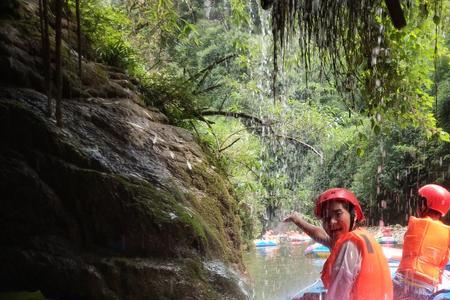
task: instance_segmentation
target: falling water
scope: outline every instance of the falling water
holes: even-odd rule
[[[210,19],[210,15],[212,7],[212,1],[210,0],[204,0],[204,4],[205,16],[208,20]]]

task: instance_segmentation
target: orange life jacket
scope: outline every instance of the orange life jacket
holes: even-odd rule
[[[322,272],[322,280],[326,288],[330,287],[332,279],[331,277],[332,267],[338,255],[343,244],[349,240],[356,244],[360,251],[362,259],[360,271],[353,285],[350,295],[350,299],[355,300],[391,300],[393,297],[393,286],[387,261],[380,246],[368,232],[362,229],[356,229],[347,233],[338,240],[333,248],[329,257],[325,263]]]
[[[410,280],[417,280],[434,285],[438,285],[441,281],[441,276],[448,259],[449,231],[450,227],[445,225],[441,222],[430,218],[420,218],[410,217],[408,224],[408,228],[405,234],[402,259],[397,271]]]

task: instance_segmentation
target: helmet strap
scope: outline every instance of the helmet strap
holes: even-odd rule
[[[355,210],[353,205],[351,204],[349,204],[350,223],[350,231],[354,229],[353,228],[355,224]]]

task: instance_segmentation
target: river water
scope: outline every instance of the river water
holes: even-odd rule
[[[269,247],[257,248],[244,254],[244,261],[247,267],[254,292],[254,300],[288,300],[302,289],[310,285],[320,277],[320,273],[324,260],[322,259],[313,259],[304,256],[304,250],[308,245],[305,243],[298,245],[292,245],[288,244],[274,247]]]

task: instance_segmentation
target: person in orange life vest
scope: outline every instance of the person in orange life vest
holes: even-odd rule
[[[364,214],[357,198],[351,191],[341,188],[332,188],[324,192],[317,198],[315,208],[315,215],[322,220],[322,227],[315,226],[307,222],[296,213],[290,215],[284,221],[290,221],[294,223],[315,240],[332,249],[330,255],[324,265],[322,272],[322,280],[327,290],[326,299],[337,300],[391,300],[393,296],[392,283],[388,264],[379,244],[375,240],[367,231],[359,227],[357,223],[364,220]],[[313,299],[311,294],[303,299]]]
[[[403,251],[402,258],[393,281],[394,285],[394,299],[402,300],[413,299],[415,300],[428,299],[436,289],[441,280],[442,274],[448,260],[449,238],[450,227],[443,224],[439,219],[448,212],[450,205],[450,194],[444,187],[434,184],[427,184],[418,190],[420,198],[417,210],[418,218],[412,216],[409,218],[407,231],[404,236]]]

